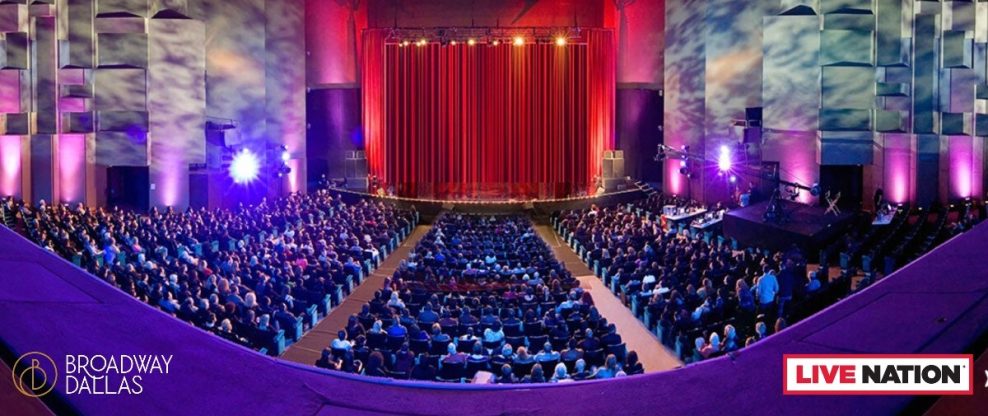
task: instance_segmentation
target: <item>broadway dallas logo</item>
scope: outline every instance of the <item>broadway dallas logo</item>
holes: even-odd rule
[[[39,352],[29,352],[19,357],[12,367],[12,374],[15,387],[20,393],[30,397],[41,397],[51,392],[58,383],[63,383],[62,390],[68,395],[140,395],[144,390],[143,383],[146,377],[155,377],[169,374],[173,355],[136,354],[106,355],[97,354],[93,355],[72,354],[61,357],[61,366],[49,355]]]
[[[973,355],[967,354],[786,354],[783,359],[783,393],[789,395],[972,395],[974,387],[974,374]]]

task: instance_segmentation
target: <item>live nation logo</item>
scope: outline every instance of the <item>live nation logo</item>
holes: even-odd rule
[[[967,354],[786,354],[783,358],[783,393],[789,395],[972,395],[974,387],[974,374],[973,355]]]

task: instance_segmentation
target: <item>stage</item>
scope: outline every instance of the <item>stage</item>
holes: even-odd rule
[[[763,247],[772,250],[786,250],[794,244],[812,259],[817,257],[818,250],[836,239],[851,226],[855,217],[854,213],[842,213],[841,215],[825,214],[825,208],[787,201],[782,202],[784,211],[788,214],[789,221],[783,223],[765,222],[763,216],[770,202],[766,201],[740,209],[729,211],[723,218],[723,231],[725,236],[734,238],[743,246]]]
[[[588,208],[592,205],[609,206],[631,202],[646,197],[649,188],[646,184],[629,184],[629,189],[590,196],[577,196],[565,198],[522,200],[454,200],[411,198],[392,196],[382,196],[369,193],[338,188],[330,187],[330,191],[340,193],[345,200],[369,199],[387,202],[403,208],[414,209],[419,212],[423,221],[429,223],[434,216],[443,211],[485,214],[506,214],[525,213],[530,214],[536,219],[547,219],[549,215],[556,211]]]

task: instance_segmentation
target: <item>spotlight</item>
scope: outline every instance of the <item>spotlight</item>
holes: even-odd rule
[[[516,46],[523,46],[525,42],[524,38],[520,36],[516,36],[513,40],[513,44]]]
[[[281,152],[280,156],[282,161],[284,162],[288,162],[289,161],[291,156],[286,147],[287,146],[281,146],[282,151]]]
[[[810,194],[815,197],[819,196],[821,193],[821,188],[819,184],[820,183],[814,183],[811,188],[810,190]]]
[[[467,40],[467,44],[470,46],[474,46],[476,44],[476,40],[472,38],[470,38]]]
[[[250,183],[258,177],[260,169],[260,162],[257,156],[249,150],[245,149],[237,153],[232,160],[229,169],[229,173],[234,182],[241,185]]]
[[[455,40],[451,40],[450,43],[450,45],[456,46],[457,45],[457,41]]]
[[[427,44],[427,40],[423,38],[424,39],[420,39],[417,43],[417,46],[424,46]]]
[[[491,45],[496,46],[497,46],[501,43],[500,42],[498,39],[494,39],[491,43]]]
[[[401,46],[408,46],[410,45],[410,41],[406,40],[404,40],[401,44]]]
[[[686,168],[687,166],[687,162],[684,158],[683,160],[680,160],[680,165],[682,168]]]
[[[680,174],[684,175],[689,176],[689,172],[687,168],[685,167],[681,167],[679,171],[680,173]]]
[[[657,145],[657,153],[655,157],[655,161],[660,161],[665,160],[667,156],[666,153],[665,147],[662,145]]]
[[[730,170],[732,166],[731,156],[729,148],[725,145],[720,146],[720,152],[718,158],[718,169],[722,172]]]
[[[729,178],[729,182],[733,184],[737,182],[737,177],[735,175],[731,175]]]
[[[566,38],[561,36],[555,39],[555,42],[556,46],[566,46],[567,42]]]

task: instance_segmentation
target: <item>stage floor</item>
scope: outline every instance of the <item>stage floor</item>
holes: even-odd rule
[[[795,244],[812,258],[816,256],[818,250],[836,239],[850,226],[856,214],[844,212],[840,215],[826,214],[825,208],[788,201],[783,201],[783,209],[788,215],[789,220],[783,223],[765,222],[763,216],[770,202],[766,201],[739,209],[730,211],[724,216],[723,227],[725,236],[735,238],[743,246],[763,247],[773,250],[784,250]]]

